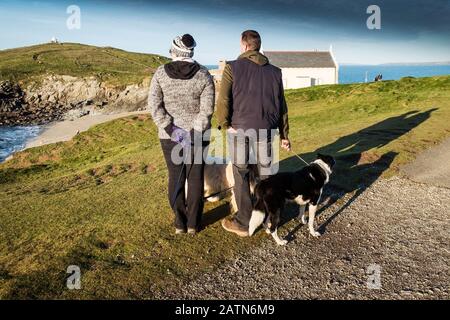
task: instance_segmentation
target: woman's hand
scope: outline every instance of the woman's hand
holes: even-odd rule
[[[180,144],[184,147],[186,147],[190,142],[191,141],[189,132],[188,132],[185,130],[176,126],[173,126],[172,130],[171,139],[172,141]]]
[[[228,133],[233,134],[237,134],[237,129],[236,131],[233,127],[229,127],[227,130]]]

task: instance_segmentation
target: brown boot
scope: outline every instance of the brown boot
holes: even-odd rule
[[[248,229],[244,228],[237,223],[234,219],[228,220],[230,219],[223,219],[222,222],[222,226],[226,231],[234,233],[241,237],[247,237],[249,236],[248,231]]]

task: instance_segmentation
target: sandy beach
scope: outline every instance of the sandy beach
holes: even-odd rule
[[[41,134],[27,142],[25,149],[63,141],[68,141],[78,133],[88,130],[92,126],[109,121],[127,116],[148,113],[144,111],[137,111],[133,112],[128,112],[112,114],[85,116],[72,121],[69,120],[52,123],[44,126]]]

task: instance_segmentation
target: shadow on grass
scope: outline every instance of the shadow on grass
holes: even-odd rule
[[[398,153],[390,151],[380,157],[366,152],[372,149],[380,148],[397,139],[422,123],[426,121],[437,108],[434,108],[423,112],[415,111],[408,112],[398,116],[389,118],[356,132],[338,139],[334,142],[318,149],[313,152],[301,155],[309,162],[314,161],[317,153],[327,154],[335,157],[336,163],[330,182],[326,187],[322,199],[328,198],[328,203],[320,209],[319,214],[345,196],[346,193],[354,193],[348,201],[324,223],[320,226],[319,231],[324,232],[327,226],[383,174],[391,165]],[[281,161],[280,165],[281,171],[294,171],[302,168],[302,163],[294,156]],[[297,217],[299,210],[297,205],[289,204],[285,209],[282,224],[287,222]],[[288,233],[288,238],[292,239],[302,225],[301,223]]]
[[[72,291],[67,288],[67,280],[70,274],[66,272],[68,266],[74,265],[79,267],[82,271],[82,275],[90,271],[94,271],[98,268],[107,266],[108,272],[112,274],[124,271],[129,273],[130,267],[130,263],[124,259],[122,255],[111,253],[103,255],[102,253],[109,249],[109,245],[96,236],[93,232],[84,239],[75,245],[63,255],[59,256],[55,255],[51,261],[45,268],[12,275],[7,269],[0,267],[0,281],[4,280],[8,281],[8,289],[1,299],[10,300],[49,299],[60,299],[65,297],[71,297],[70,292]],[[102,295],[104,287],[100,286],[94,292],[94,298],[104,298]],[[79,297],[76,290],[72,292],[74,297]]]
[[[223,219],[228,216],[230,211],[230,207],[229,203],[225,203],[209,211],[202,216],[202,229],[204,229],[210,225],[214,224],[218,221]]]
[[[50,169],[51,167],[50,165],[46,164],[37,164],[24,168],[8,168],[0,170],[0,184],[7,183],[13,183],[17,181],[21,176],[26,175],[38,174]]]

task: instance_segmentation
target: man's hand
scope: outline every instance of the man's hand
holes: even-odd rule
[[[286,150],[289,151],[291,151],[291,147],[289,139],[282,139],[281,142],[281,147]]]

